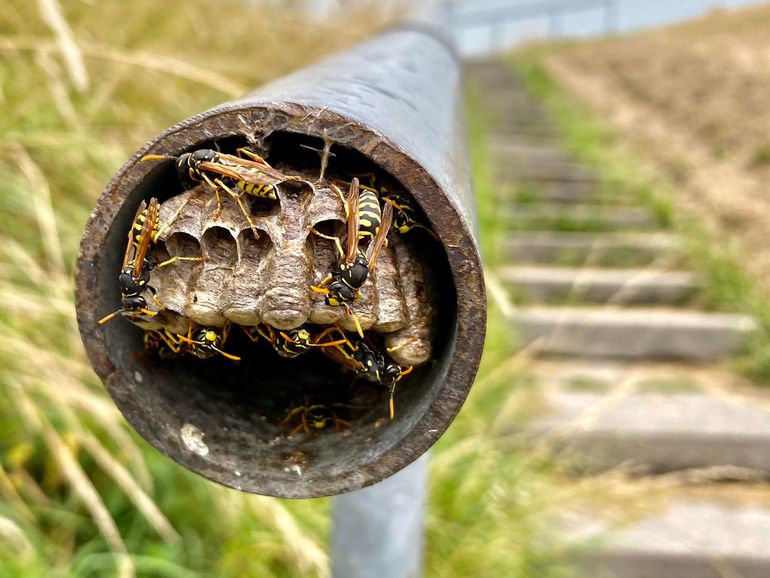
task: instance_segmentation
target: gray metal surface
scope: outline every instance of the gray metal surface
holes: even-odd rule
[[[333,527],[331,540],[332,578],[416,578],[422,574],[424,538],[423,530],[426,501],[428,467],[428,456],[424,455],[410,466],[388,479],[373,486],[335,498],[333,509]]]

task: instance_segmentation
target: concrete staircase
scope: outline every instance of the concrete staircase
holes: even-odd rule
[[[635,507],[608,516],[602,507],[575,512],[564,523],[564,533],[584,552],[579,559],[585,576],[624,578],[770,578],[770,485],[763,481],[770,478],[770,397],[724,369],[722,362],[741,352],[756,323],[747,316],[698,309],[702,281],[686,268],[680,239],[662,227],[654,213],[625,194],[608,192],[591,169],[572,158],[560,141],[557,125],[506,64],[489,60],[471,65],[468,76],[494,119],[489,145],[499,167],[498,183],[513,192],[502,216],[509,232],[498,253],[506,262],[490,274],[503,310],[526,351],[536,360],[526,370],[537,386],[542,408],[525,431],[538,447],[546,446],[581,483],[602,479],[614,472],[637,476],[640,485],[659,489],[651,507],[640,513]]]

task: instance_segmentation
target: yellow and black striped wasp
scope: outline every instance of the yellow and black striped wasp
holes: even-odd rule
[[[394,208],[394,220],[393,227],[399,234],[403,235],[415,229],[421,229],[430,234],[433,238],[438,240],[436,233],[428,226],[418,221],[416,217],[417,211],[411,199],[407,198],[404,194],[396,192],[391,192],[382,186],[381,191],[382,200]]]
[[[221,349],[228,336],[229,324],[220,329],[211,327],[203,327],[193,330],[191,322],[186,335],[174,333],[165,328],[161,330],[146,330],[144,334],[144,347],[146,352],[162,359],[166,359],[188,354],[192,355],[201,359],[208,359],[218,354],[235,361],[240,361],[240,357],[227,353]]]
[[[351,182],[347,199],[343,198],[346,214],[347,229],[346,238],[346,249],[343,250],[342,244],[339,238],[321,233],[312,227],[308,229],[316,235],[334,242],[339,254],[339,260],[334,271],[330,273],[317,285],[311,287],[312,291],[324,294],[326,304],[334,307],[343,306],[353,318],[360,336],[364,335],[356,316],[350,312],[349,304],[355,301],[359,295],[359,291],[374,268],[379,254],[385,244],[392,221],[392,208],[388,204],[381,213],[379,201],[373,191],[360,189],[358,179],[354,178]],[[369,240],[366,250],[360,249],[360,242],[363,238]],[[337,192],[342,196],[341,190]]]
[[[257,341],[261,338],[268,342],[280,356],[287,358],[295,358],[309,351],[314,347],[332,347],[344,343],[345,339],[327,342],[321,341],[328,335],[333,332],[334,328],[328,328],[313,338],[311,330],[304,326],[290,330],[278,330],[266,323],[261,323],[256,326],[240,326],[246,334],[252,341]]]
[[[408,197],[405,193],[393,190],[387,185],[378,181],[378,179],[374,173],[369,173],[361,176],[361,178],[366,180],[370,190],[378,192],[381,200],[392,206],[394,210],[393,225],[394,230],[403,235],[415,229],[422,229],[437,239],[437,236],[431,228],[420,221],[418,217],[419,212],[413,200]]]
[[[182,257],[176,256],[160,263],[148,256],[149,248],[154,245],[161,231],[160,224],[160,208],[157,198],[151,198],[148,205],[144,200],[140,203],[129,230],[127,246],[118,280],[121,293],[121,308],[101,319],[98,324],[103,324],[120,314],[156,316],[156,312],[147,309],[147,302],[142,294],[147,290],[151,293],[157,305],[162,307],[156,296],[156,289],[149,284],[151,271],[179,261],[204,261],[205,257]]]
[[[333,326],[344,341],[344,343],[332,348],[322,350],[329,358],[346,368],[352,370],[357,376],[369,382],[378,384],[386,388],[389,394],[389,415],[391,420],[395,418],[394,397],[396,383],[413,371],[413,366],[403,367],[388,358],[365,339],[355,336],[347,336],[341,328]],[[385,351],[392,352],[396,348],[392,348]]]
[[[211,186],[216,196],[217,208],[213,216],[214,220],[218,219],[221,212],[220,190],[224,191],[236,201],[255,237],[259,237],[254,223],[241,198],[245,194],[260,198],[273,200],[277,199],[276,186],[283,182],[291,180],[301,180],[300,177],[287,175],[269,165],[262,157],[245,148],[239,148],[236,152],[249,158],[219,152],[211,149],[199,149],[190,153],[185,153],[174,159],[177,173],[183,186],[190,187],[197,183],[204,182]],[[145,155],[141,161],[156,160],[165,160],[175,158],[164,155]]]

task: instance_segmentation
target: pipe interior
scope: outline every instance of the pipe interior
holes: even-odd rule
[[[399,442],[425,414],[442,387],[444,375],[455,346],[457,304],[454,282],[443,246],[424,231],[417,230],[405,236],[422,265],[433,310],[432,358],[398,383],[395,396],[396,420],[387,418],[387,394],[382,388],[360,381],[352,382],[351,375],[320,353],[314,351],[294,359],[281,358],[266,342],[254,343],[234,326],[227,342],[227,351],[243,358],[238,364],[218,356],[204,361],[190,356],[166,360],[154,359],[143,352],[143,332],[124,318],[115,320],[105,327],[105,342],[120,379],[128,384],[117,404],[145,437],[173,458],[219,482],[248,491],[263,488],[266,481],[286,486],[310,484],[328,477],[343,477],[366,465]],[[161,202],[183,191],[171,161],[159,164],[130,195],[108,233],[100,282],[105,310],[119,308],[117,276],[125,248],[126,234],[138,202],[155,195]],[[319,154],[311,149],[322,149],[321,139],[279,131],[266,139],[265,159],[273,166],[292,172],[303,171],[316,176],[319,166]],[[334,145],[326,174],[330,178],[350,179],[353,175],[383,171],[358,151]],[[337,431],[332,423],[310,436],[303,433],[289,435],[304,415],[311,420],[317,406],[350,424]],[[198,143],[195,148],[213,148],[232,153],[237,147],[249,144],[243,138]],[[397,184],[395,175],[385,175]]]

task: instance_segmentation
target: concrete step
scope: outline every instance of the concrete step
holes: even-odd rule
[[[544,394],[545,415],[531,422],[528,427],[529,434],[541,441],[545,440],[562,458],[566,457],[573,467],[592,472],[623,466],[637,473],[657,473],[706,468],[743,468],[753,471],[759,477],[770,477],[770,408],[767,401],[747,396],[726,396],[697,392],[637,393],[614,390],[602,393],[552,390]],[[627,389],[632,390],[636,383],[625,382]],[[634,380],[633,374],[629,373],[628,380]]]
[[[724,359],[743,350],[746,338],[757,326],[748,316],[669,309],[623,309],[607,307],[558,307],[533,306],[517,309],[512,322],[521,346],[531,345],[540,354],[551,355],[643,359],[677,359],[699,361]]]
[[[611,523],[588,516],[572,522],[577,526],[571,533],[572,541],[604,544],[598,549],[581,557],[579,576],[615,578],[767,578],[770,574],[770,511],[765,500],[746,498],[743,494],[754,494],[756,490],[737,487],[732,490],[734,495],[678,497],[669,500],[656,512],[626,524]]]
[[[507,155],[527,161],[540,162],[574,162],[575,158],[562,147],[556,146],[544,146],[530,143],[523,139],[518,139],[507,137],[496,136],[491,136],[489,142],[489,150],[498,155]]]
[[[511,224],[521,229],[552,229],[560,231],[600,231],[653,229],[659,224],[655,216],[645,208],[640,207],[593,204],[579,204],[567,205],[559,203],[510,203],[506,213]]]
[[[579,181],[550,181],[502,178],[497,181],[502,187],[515,191],[514,201],[526,203],[541,202],[563,204],[607,204],[626,205],[633,204],[633,199],[629,194],[617,191],[613,191],[603,188],[601,184],[593,180]]]
[[[598,178],[592,170],[585,165],[569,160],[544,160],[536,161],[514,157],[510,155],[499,155],[503,161],[498,167],[496,172],[502,179],[511,179],[519,181],[527,181],[539,183],[540,181],[551,182],[580,182],[599,183]]]
[[[506,238],[503,251],[512,260],[519,263],[544,263],[564,265],[579,265],[584,263],[617,267],[646,265],[656,260],[677,263],[681,252],[681,244],[678,238],[668,233],[607,233],[555,232],[519,232],[509,233]]]
[[[691,299],[699,288],[695,275],[689,272],[657,270],[652,268],[640,269],[615,269],[530,266],[504,266],[497,269],[497,274],[515,296],[529,301],[548,302],[569,300],[595,303],[630,304],[682,304]]]
[[[725,398],[738,395],[740,400],[749,399],[756,400],[756,406],[770,407],[770,393],[759,389],[745,378],[736,374],[720,364],[667,361],[581,358],[570,359],[547,357],[534,360],[528,364],[527,373],[538,385],[538,390],[542,392],[593,393],[607,393],[621,391],[629,393],[708,393]]]
[[[489,131],[493,135],[503,137],[518,137],[534,144],[548,145],[559,144],[562,140],[562,135],[560,131],[554,127],[540,124],[528,124],[505,122],[503,121],[495,124],[494,130]],[[499,118],[503,115],[498,115]]]

